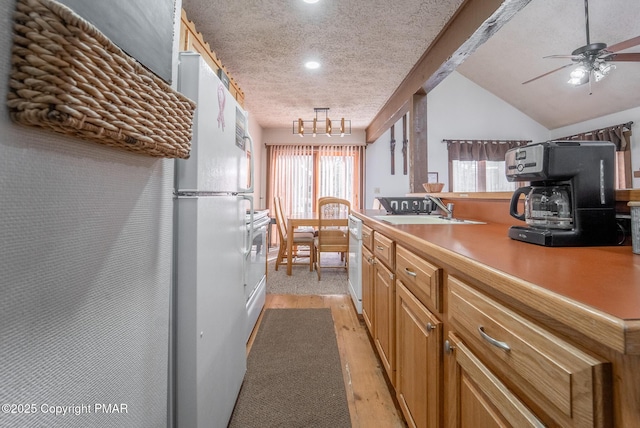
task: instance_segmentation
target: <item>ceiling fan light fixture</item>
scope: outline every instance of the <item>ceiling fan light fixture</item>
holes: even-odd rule
[[[635,37],[609,46],[605,43],[591,43],[589,31],[589,21],[588,0],[584,0],[586,45],[580,47],[576,49],[569,55],[553,55],[543,57],[545,58],[569,58],[575,63],[570,63],[540,75],[522,83],[526,84],[537,80],[548,75],[572,66],[576,63],[580,65],[572,71],[568,83],[572,85],[577,86],[590,82],[591,73],[596,82],[601,80],[617,67],[608,62],[610,61],[640,62],[640,53],[618,53],[621,51],[640,45],[640,36]],[[591,83],[589,92],[591,95]]]
[[[589,70],[583,65],[581,65],[576,68],[570,73],[570,78],[568,83],[573,85],[578,86],[588,82],[589,76]]]
[[[596,66],[598,67],[594,67],[594,75],[596,82],[598,82],[608,75],[612,70],[616,68],[616,66],[607,62],[601,62]]]
[[[594,70],[594,78],[596,82],[598,82],[604,78],[606,76],[597,70]]]

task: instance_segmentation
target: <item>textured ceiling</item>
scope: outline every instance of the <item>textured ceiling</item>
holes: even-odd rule
[[[329,117],[351,119],[354,129],[365,129],[463,1],[405,0],[398,2],[383,0],[321,0],[314,5],[298,0],[183,0],[183,8],[245,93],[245,106],[263,128],[287,128],[298,117],[308,120],[314,117],[313,107],[330,107]],[[545,55],[566,54],[585,44],[583,0],[533,0],[457,69],[460,73],[522,111],[549,129],[640,106],[640,63],[617,63],[617,69],[602,81],[593,85],[591,96],[586,86],[574,88],[567,84],[570,67],[526,85],[522,82],[570,62],[562,59],[542,59]],[[640,0],[591,0],[589,4],[591,41],[612,44],[640,35]],[[319,70],[307,71],[302,65],[312,58],[323,64]],[[640,53],[640,46],[627,51]]]
[[[308,4],[300,0],[183,0],[183,8],[245,93],[245,107],[264,129],[292,127],[292,121],[300,117],[308,121],[314,117],[314,107],[329,107],[329,117],[351,119],[353,128],[364,129],[370,123],[459,6],[463,0],[403,0],[399,2],[384,0],[321,0],[315,4]],[[303,64],[312,58],[323,64],[319,70],[306,70]]]

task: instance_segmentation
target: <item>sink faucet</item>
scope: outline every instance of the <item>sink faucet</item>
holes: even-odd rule
[[[430,200],[438,206],[446,216],[449,220],[453,218],[453,208],[454,204],[453,203],[449,203],[445,206],[441,199],[430,195],[426,195],[425,198]]]

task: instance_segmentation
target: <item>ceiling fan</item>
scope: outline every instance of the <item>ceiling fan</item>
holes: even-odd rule
[[[569,55],[553,55],[543,57],[545,58],[567,58],[572,60],[572,63],[567,64],[524,82],[521,84],[527,84],[534,81],[568,67],[577,66],[571,73],[568,83],[578,86],[587,83],[591,86],[591,75],[597,83],[608,74],[611,70],[615,69],[615,65],[610,63],[615,61],[634,62],[640,62],[640,53],[618,53],[618,52],[635,46],[640,45],[640,35],[610,46],[604,43],[591,43],[590,39],[589,30],[588,0],[585,0],[585,15],[586,45],[576,49]]]

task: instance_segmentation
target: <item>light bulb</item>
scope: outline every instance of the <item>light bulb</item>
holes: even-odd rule
[[[581,65],[576,68],[570,73],[570,78],[568,81],[569,84],[576,86],[583,84],[587,82],[589,77],[589,70],[583,65]]]
[[[579,66],[570,73],[571,78],[581,79],[587,72],[586,68],[583,66]]]

